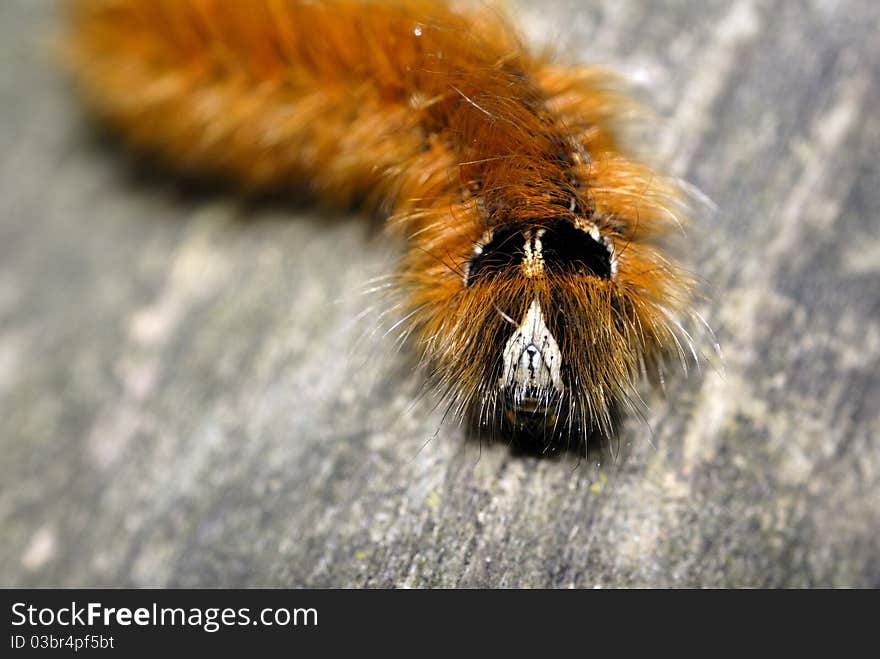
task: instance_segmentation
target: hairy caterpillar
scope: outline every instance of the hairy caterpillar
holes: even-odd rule
[[[405,302],[401,317],[429,379],[452,414],[548,449],[568,443],[583,447],[591,434],[610,435],[617,406],[633,406],[640,377],[661,374],[665,357],[692,343],[677,319],[686,314],[691,281],[664,253],[663,244],[677,224],[677,187],[624,153],[614,130],[629,106],[604,72],[589,68],[567,68],[529,52],[497,12],[484,7],[456,8],[440,0],[357,1],[353,0],[76,0],[71,6],[69,61],[89,106],[136,149],[156,154],[178,169],[227,177],[252,190],[307,185],[318,198],[340,204],[356,203],[387,216],[389,226],[407,242],[395,281]]]

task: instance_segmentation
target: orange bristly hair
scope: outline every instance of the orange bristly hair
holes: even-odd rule
[[[386,214],[407,245],[397,278],[404,301],[402,316],[428,375],[453,414],[554,446],[573,439],[581,447],[594,431],[609,435],[616,405],[633,405],[638,378],[661,370],[665,356],[691,341],[677,319],[686,311],[690,281],[663,255],[662,245],[679,221],[677,188],[623,153],[612,129],[629,108],[608,75],[590,68],[566,68],[529,53],[497,11],[484,8],[456,9],[439,0],[354,1],[230,0],[80,0],[71,4],[70,63],[90,107],[136,149],[155,154],[177,169],[227,177],[250,189],[308,187],[321,200],[344,204],[357,202]]]

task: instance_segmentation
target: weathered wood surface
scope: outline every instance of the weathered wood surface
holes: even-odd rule
[[[617,459],[599,454],[574,468],[571,459],[537,459],[467,441],[459,428],[439,425],[440,415],[426,402],[410,406],[418,382],[381,332],[371,338],[355,319],[372,301],[358,293],[365,278],[385,272],[397,252],[357,218],[327,218],[306,207],[244,205],[221,193],[182,192],[168,178],[137,175],[125,157],[93,136],[51,58],[50,40],[58,20],[48,2],[5,0],[0,9],[0,585],[355,586],[880,586],[880,222],[880,5],[873,0],[838,2],[598,2],[526,7],[521,20],[531,38],[554,42],[572,59],[610,64],[640,86],[660,114],[657,145],[675,172],[699,186],[720,208],[691,239],[696,271],[709,282],[714,299],[701,307],[722,342],[726,368],[672,381],[665,395],[647,389],[650,428],[635,418],[625,422]]]

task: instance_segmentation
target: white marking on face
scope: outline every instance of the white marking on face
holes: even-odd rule
[[[485,247],[493,239],[493,232],[491,229],[486,231],[474,245],[471,259],[482,254]],[[464,285],[467,287],[471,269],[471,260],[468,260],[465,264],[463,270],[463,275]]]
[[[521,324],[508,340],[503,351],[503,372],[500,379],[501,387],[513,389],[515,399],[522,399],[526,397],[526,392],[554,389],[561,394],[564,390],[560,371],[562,358],[558,345],[547,326],[538,300],[534,298]]]
[[[537,230],[533,233],[531,229],[525,231],[524,236],[524,255],[522,263],[522,267],[526,276],[531,278],[543,276],[544,272],[544,264],[541,238],[547,230],[542,228]]]

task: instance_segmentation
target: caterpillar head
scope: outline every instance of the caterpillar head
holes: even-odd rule
[[[637,224],[607,216],[589,220],[570,214],[544,219],[500,223],[462,245],[463,264],[454,269],[435,260],[432,267],[423,256],[419,277],[420,290],[428,292],[419,299],[420,344],[432,376],[455,416],[473,415],[482,428],[504,427],[518,439],[526,439],[535,446],[554,449],[562,445],[583,446],[590,436],[611,436],[617,406],[638,400],[635,388],[640,375],[659,370],[668,347],[680,345],[676,336],[681,328],[674,318],[686,287],[676,268],[662,257],[646,231],[639,232]]]
[[[492,411],[501,410],[504,422],[515,432],[553,438],[559,431],[584,430],[578,427],[586,421],[576,402],[583,397],[579,392],[584,386],[594,387],[602,381],[601,371],[608,369],[597,355],[587,356],[591,351],[584,344],[604,333],[597,323],[608,321],[616,264],[612,241],[594,225],[565,218],[557,218],[548,222],[506,225],[487,231],[474,246],[473,254],[464,267],[464,287],[477,298],[483,297],[490,301],[482,318],[486,335],[495,337],[492,343],[493,354],[482,357],[488,368],[480,386],[482,401],[491,401]],[[603,414],[610,413],[610,401],[594,401],[589,406]],[[606,347],[613,337],[603,337]],[[488,409],[482,413],[488,423]],[[494,328],[489,329],[494,313]]]

